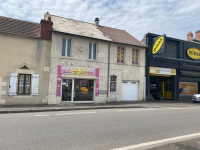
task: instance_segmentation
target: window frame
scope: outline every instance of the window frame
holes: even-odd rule
[[[61,53],[61,57],[70,58],[71,58],[71,57],[72,53],[71,55],[72,51],[72,39],[68,38],[62,38],[62,46]],[[65,52],[64,50],[65,55],[63,55],[63,40],[65,40]],[[67,40],[70,40],[71,44],[70,44],[69,57],[68,54],[68,49],[69,41]]]
[[[32,79],[32,74],[25,74],[19,73],[18,76],[18,83],[17,88],[18,86],[17,90],[17,94],[20,95],[31,95],[31,89],[32,81],[31,83]],[[23,93],[19,93],[19,85],[20,75],[24,75],[24,80],[23,89]],[[25,90],[26,80],[26,76],[30,75],[28,76],[30,76],[30,84],[29,93],[26,94]]]
[[[117,46],[117,63],[122,63],[123,65],[125,62],[125,47]],[[120,49],[120,55],[119,60],[120,58],[119,62],[118,61],[118,49]],[[124,52],[123,55],[123,63],[122,60],[122,54],[121,50],[122,52],[122,48]]]
[[[97,43],[91,42],[89,42],[89,60],[93,60],[96,61],[97,59]],[[94,58],[94,43],[96,46],[96,57],[95,55],[96,58],[94,60],[93,56]],[[90,43],[92,45],[91,50],[91,59],[90,56]]]
[[[132,48],[132,65],[139,65],[139,64],[140,60],[139,62],[140,49],[134,48]],[[137,61],[136,58],[136,51],[138,51],[137,54]],[[134,58],[133,56],[134,54]],[[137,63],[136,64],[136,62],[137,62]]]

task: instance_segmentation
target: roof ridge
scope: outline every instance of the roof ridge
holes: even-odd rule
[[[30,23],[36,24],[40,24],[41,23],[37,23],[29,21],[22,20],[13,18],[2,16],[0,16],[1,19],[1,17],[4,18],[8,18],[13,20],[17,20]]]
[[[90,24],[95,25],[95,24],[88,22],[77,20],[69,18],[59,16],[50,14],[46,14],[48,15],[62,18],[71,20],[76,21],[77,21]],[[104,27],[105,27],[118,30],[124,31],[126,31],[121,29],[109,27],[107,26],[99,25],[99,26]],[[97,27],[98,29],[98,25]]]

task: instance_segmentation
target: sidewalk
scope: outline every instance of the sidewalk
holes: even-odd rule
[[[194,103],[191,101],[169,101],[163,100],[165,101],[154,101],[146,102],[142,101],[132,102],[114,102],[106,104],[102,104],[86,103],[73,103],[54,105],[32,105],[10,106],[0,106],[0,113],[16,113],[35,112],[56,111],[61,111],[78,110],[97,109],[103,109],[122,108],[153,108],[172,107],[189,107],[200,106],[200,103]]]

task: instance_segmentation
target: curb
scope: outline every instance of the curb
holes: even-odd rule
[[[123,108],[149,108],[151,107],[137,106],[117,106],[109,107],[111,106],[105,107],[105,106],[103,107],[83,107],[67,108],[61,108],[45,109],[38,109],[22,110],[0,110],[0,114],[15,113],[23,113],[38,112],[46,112],[61,111],[65,111],[78,110],[82,110],[97,109],[108,109]]]

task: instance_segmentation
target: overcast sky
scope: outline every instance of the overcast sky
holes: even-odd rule
[[[185,40],[187,39],[187,33],[191,30],[195,36],[195,31],[200,30],[200,0],[0,0],[0,16],[4,16],[39,23],[44,17],[44,13],[48,11],[50,14],[64,17],[82,21],[87,22],[93,23],[96,16],[100,19],[100,25],[121,29],[125,30],[131,34],[139,40],[143,38],[144,34],[149,32],[159,34],[166,34],[167,36]]]

